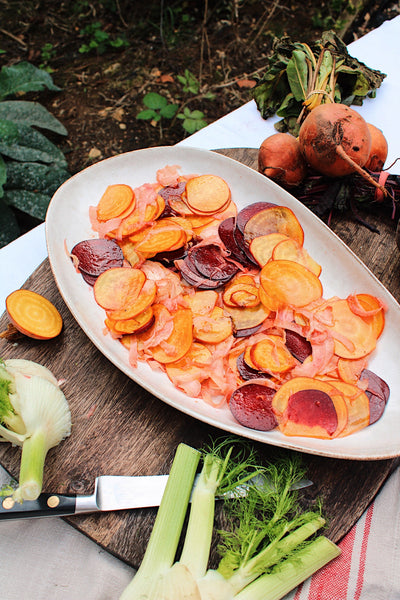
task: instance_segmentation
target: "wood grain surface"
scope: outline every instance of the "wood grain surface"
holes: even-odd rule
[[[101,354],[78,326],[61,298],[46,259],[23,286],[39,292],[56,304],[64,319],[63,333],[57,338],[46,342],[22,338],[16,344],[0,339],[0,356],[4,358],[26,358],[43,364],[65,381],[62,388],[70,404],[73,422],[73,434],[57,448],[48,453],[43,491],[90,494],[93,490],[95,477],[99,475],[144,475],[168,473],[177,446],[181,441],[199,447],[211,438],[221,437],[222,432],[183,414],[154,397],[122,373]],[[367,462],[327,458],[303,454],[309,477],[315,484],[301,492],[301,502],[308,506],[317,496],[322,498],[329,524],[326,534],[336,543],[348,532],[375,496],[397,463],[398,459]],[[155,508],[71,517],[66,519],[70,524],[118,557],[136,568],[141,561],[156,514]],[[332,228],[368,266],[396,298],[400,298],[400,259],[394,238],[394,224],[389,217],[372,216],[368,219],[380,228],[380,234],[372,233],[349,217],[340,215],[332,222]],[[7,444],[0,444],[0,462],[14,478],[18,476],[20,450]],[[256,169],[257,151],[253,149],[227,149],[220,152]],[[286,451],[274,447],[255,444],[267,461]],[[8,322],[5,313],[0,320],[0,331],[5,330]]]

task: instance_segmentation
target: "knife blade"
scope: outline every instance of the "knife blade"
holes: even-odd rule
[[[95,479],[95,486],[93,494],[89,495],[46,493],[42,493],[37,500],[20,503],[14,501],[11,496],[4,498],[0,504],[0,520],[7,520],[40,517],[59,516],[70,516],[88,513],[114,511],[131,509],[155,507],[159,506],[168,480],[168,475],[156,475],[152,476],[100,476]],[[312,485],[311,481],[304,479],[294,484],[293,489],[298,489]],[[246,487],[242,486],[240,493],[246,494]]]

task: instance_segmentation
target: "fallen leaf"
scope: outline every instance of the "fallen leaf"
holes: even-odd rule
[[[251,88],[255,87],[256,83],[256,81],[255,80],[245,79],[236,79],[236,81],[237,85],[241,88]]]
[[[165,75],[161,75],[160,80],[161,83],[173,83],[174,81],[174,79],[171,74],[163,74]]]

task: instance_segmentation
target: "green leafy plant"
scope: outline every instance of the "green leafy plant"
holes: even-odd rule
[[[98,54],[102,54],[110,48],[117,49],[125,48],[129,46],[129,42],[122,36],[117,36],[116,38],[112,38],[108,32],[103,30],[100,22],[94,22],[83,28],[80,33],[83,37],[89,38],[87,43],[82,44],[79,49],[79,53],[88,53],[95,50]]]
[[[48,42],[43,45],[41,49],[41,57],[42,63],[40,64],[40,68],[46,70],[47,72],[51,72],[53,71],[49,65],[48,62],[55,58],[56,54],[56,51],[52,43]]]
[[[46,130],[61,136],[68,135],[65,127],[43,106],[39,102],[10,99],[28,92],[37,92],[45,90],[61,91],[53,82],[49,73],[25,61],[8,67],[4,66],[0,72],[0,248],[22,234],[21,222],[26,223],[30,227],[44,220],[51,197],[56,190],[70,175],[67,169],[67,162],[61,150],[43,134],[38,130]]]
[[[195,110],[191,111],[188,107],[184,107],[183,112],[178,114],[177,117],[182,120],[182,126],[184,130],[190,134],[192,134],[201,129],[207,125],[207,123],[204,118],[205,116],[203,112],[199,110]]]
[[[187,69],[185,69],[184,75],[177,75],[177,80],[181,83],[183,87],[183,91],[186,93],[190,93],[194,95],[198,94],[200,90],[200,83],[192,72]]]
[[[137,119],[155,122],[159,122],[162,118],[171,119],[174,117],[178,109],[177,105],[169,103],[165,97],[155,92],[148,92],[143,99],[143,103],[146,108],[136,116]]]

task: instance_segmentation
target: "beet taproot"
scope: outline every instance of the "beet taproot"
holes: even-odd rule
[[[301,151],[298,139],[289,133],[277,133],[270,136],[263,141],[259,149],[258,156],[258,168],[259,172],[285,187],[295,187],[301,184],[305,178],[307,173],[307,164]]]

